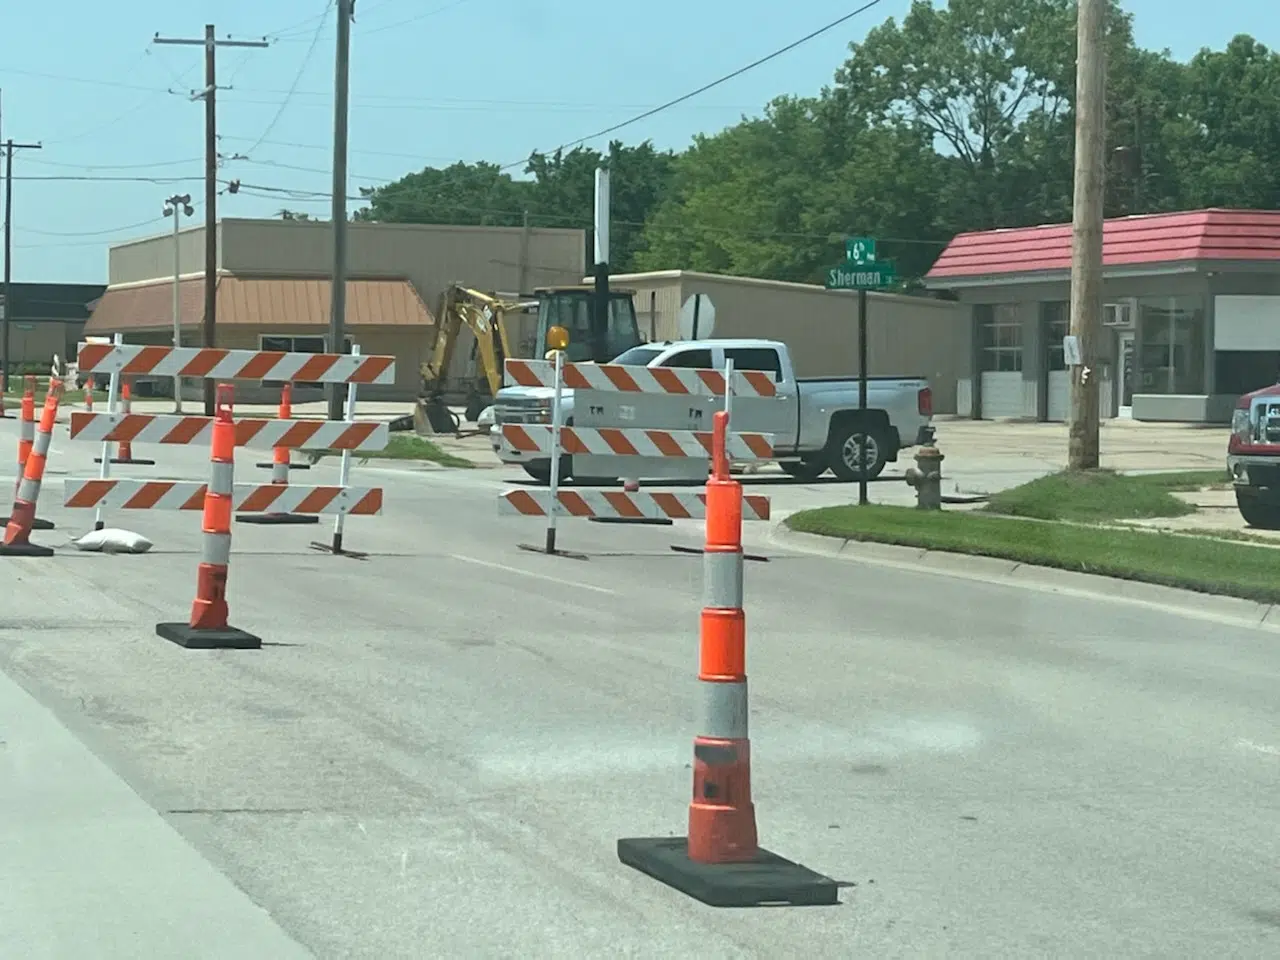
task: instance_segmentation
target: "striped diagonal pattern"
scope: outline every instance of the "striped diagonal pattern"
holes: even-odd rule
[[[325,449],[372,451],[385,449],[390,439],[389,425],[385,422],[304,420],[275,420],[246,418],[235,421],[235,441],[237,446],[252,448]],[[108,414],[72,412],[70,427],[70,439],[100,442],[152,443],[177,445],[204,444],[211,442],[213,419],[202,416],[150,415],[144,414]]]
[[[586,490],[581,491],[559,490],[557,515],[581,518],[652,519],[704,519],[706,514],[706,494],[689,492],[651,492],[629,493],[621,491]],[[499,515],[548,516],[551,504],[551,491],[545,490],[510,490],[500,495]],[[770,516],[770,501],[767,496],[743,496],[743,520],[768,520]]]
[[[712,449],[712,433],[708,431],[686,431],[638,428],[606,428],[562,427],[560,433],[561,451],[566,454],[578,455],[692,458],[710,458]],[[552,447],[552,427],[544,425],[503,424],[501,432],[503,444],[511,452],[550,456]],[[728,434],[726,442],[729,458],[737,463],[772,459],[773,434],[758,433]]]
[[[235,484],[233,490],[233,510],[242,513],[287,513],[317,515],[381,515],[383,503],[382,488],[261,484]],[[64,504],[67,508],[202,511],[208,484],[197,481],[171,481],[124,479],[65,479],[64,484]]]
[[[393,385],[395,381],[395,358],[391,356],[365,356],[223,349],[88,343],[79,343],[77,361],[81,373],[171,376],[225,380],[252,380]]]
[[[703,369],[651,367],[605,364],[582,364],[566,363],[563,367],[564,387],[574,389],[629,393],[669,394],[699,396],[723,396],[725,392],[725,377],[721,371]],[[553,361],[509,359],[505,361],[505,380],[508,385],[539,387],[554,387],[555,368]],[[742,397],[774,397],[778,390],[771,374],[761,371],[741,371],[733,374],[733,394]]]

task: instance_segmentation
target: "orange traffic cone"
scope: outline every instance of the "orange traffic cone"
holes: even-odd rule
[[[48,557],[53,555],[53,549],[31,543],[29,538],[36,521],[36,506],[44,473],[63,385],[61,380],[51,379],[39,425],[35,432],[33,444],[25,460],[22,477],[18,487],[13,508],[7,522],[3,542],[0,546],[0,556]]]
[[[17,475],[15,483],[15,498],[20,488],[28,457],[34,445],[36,424],[35,413],[35,398],[36,380],[34,376],[27,375],[24,382],[24,390],[20,410],[20,430],[17,457]],[[33,520],[32,530],[50,530],[56,528],[53,522],[38,517]],[[7,525],[10,518],[6,517],[0,521],[0,526]]]
[[[237,522],[263,525],[306,524],[315,524],[319,522],[319,515],[309,514],[275,513],[253,513],[236,515]],[[273,448],[272,471],[271,485],[288,486],[291,469],[299,469],[300,465],[291,464],[291,448],[277,446]],[[291,384],[285,383],[282,388],[281,397],[278,410],[278,420],[291,420]],[[301,466],[309,469],[309,464]]]
[[[831,879],[759,848],[751,790],[747,680],[745,668],[745,615],[743,610],[742,487],[731,475],[726,446],[729,413],[721,411],[714,414],[713,471],[706,488],[706,543],[703,554],[705,602],[701,617],[699,682],[701,731],[694,739],[693,797],[688,813],[688,837],[622,839],[616,844],[620,861],[712,906],[754,906],[767,903],[836,904],[837,884]]]
[[[211,459],[211,475],[204,499],[202,530],[202,555],[197,577],[197,593],[188,623],[161,623],[156,626],[157,634],[181,646],[192,649],[260,649],[261,639],[229,625],[226,591],[231,544],[231,525],[234,482],[235,425],[232,415],[233,389],[228,383],[217,386],[215,418],[212,428]]]
[[[135,458],[132,451],[132,444],[130,440],[119,440],[117,444],[117,455],[109,460],[114,464],[137,465],[156,465],[153,459]],[[131,385],[122,378],[121,388],[121,412],[126,417],[131,414]],[[94,463],[101,463],[101,458],[99,457],[94,459]]]

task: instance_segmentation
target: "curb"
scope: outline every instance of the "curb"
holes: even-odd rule
[[[1277,605],[1141,582],[1021,563],[997,558],[830,537],[793,531],[782,522],[773,525],[766,538],[772,543],[801,552],[846,561],[952,577],[1147,608],[1191,618],[1280,632],[1280,609]]]

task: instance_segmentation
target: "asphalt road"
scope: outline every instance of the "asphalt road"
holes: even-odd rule
[[[0,890],[28,889],[23,912],[0,910],[0,944],[33,929],[59,935],[24,956],[156,956],[156,939],[75,954],[109,915],[133,904],[119,876],[146,874],[151,855],[173,897],[148,900],[152,925],[180,924],[198,907],[216,917],[265,910],[277,924],[251,948],[194,933],[186,957],[276,956],[282,934],[322,957],[784,957],[1276,956],[1280,948],[1280,890],[1276,886],[1280,660],[1275,633],[1190,620],[1143,607],[768,550],[771,562],[749,564],[746,587],[755,794],[762,845],[846,883],[839,907],[726,911],[705,907],[616,862],[616,838],[683,833],[689,793],[700,561],[668,547],[699,542],[694,529],[562,523],[561,542],[590,559],[545,558],[516,548],[541,536],[537,523],[495,515],[501,472],[361,469],[355,479],[386,486],[387,515],[349,521],[347,545],[373,552],[368,562],[322,556],[306,546],[329,527],[236,527],[230,581],[232,622],[269,642],[260,652],[190,653],[156,638],[154,623],[185,618],[194,592],[199,514],[121,513],[109,519],[157,542],[147,556],[95,556],[60,547],[92,517],[60,509],[60,476],[49,476],[41,508],[60,528],[35,537],[61,549],[53,560],[0,559],[0,667],[157,811],[164,838],[128,856],[58,860],[73,891],[93,872],[98,894],[76,901],[32,889],[31,857],[0,856]],[[61,824],[8,759],[0,789],[12,849],[16,823],[56,834]],[[135,475],[203,477],[200,450],[141,447],[163,466],[115,469]],[[57,438],[50,468],[86,476],[95,449]],[[186,845],[243,893],[220,887],[174,851]],[[110,809],[75,813],[79,829],[111,830]],[[330,482],[336,471],[324,465],[294,482]],[[0,421],[0,452],[11,449],[14,425]],[[245,453],[239,478],[266,476]]]

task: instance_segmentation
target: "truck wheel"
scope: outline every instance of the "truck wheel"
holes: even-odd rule
[[[872,480],[879,476],[886,464],[888,444],[882,433],[873,427],[868,429],[856,423],[851,423],[834,431],[829,442],[826,458],[834,475],[842,481],[853,482],[860,479],[861,447],[866,443],[867,479]]]
[[[803,482],[811,482],[821,477],[829,469],[824,457],[818,457],[796,461],[779,462],[780,469],[789,476]]]
[[[524,471],[532,478],[540,484],[549,485],[551,477],[551,461],[549,459],[532,461],[522,464]],[[561,459],[559,481],[563,483],[571,478],[572,458],[568,455],[562,455]]]
[[[1238,509],[1242,517],[1249,526],[1265,530],[1280,530],[1280,504],[1264,502],[1254,496],[1236,491],[1236,497]]]

